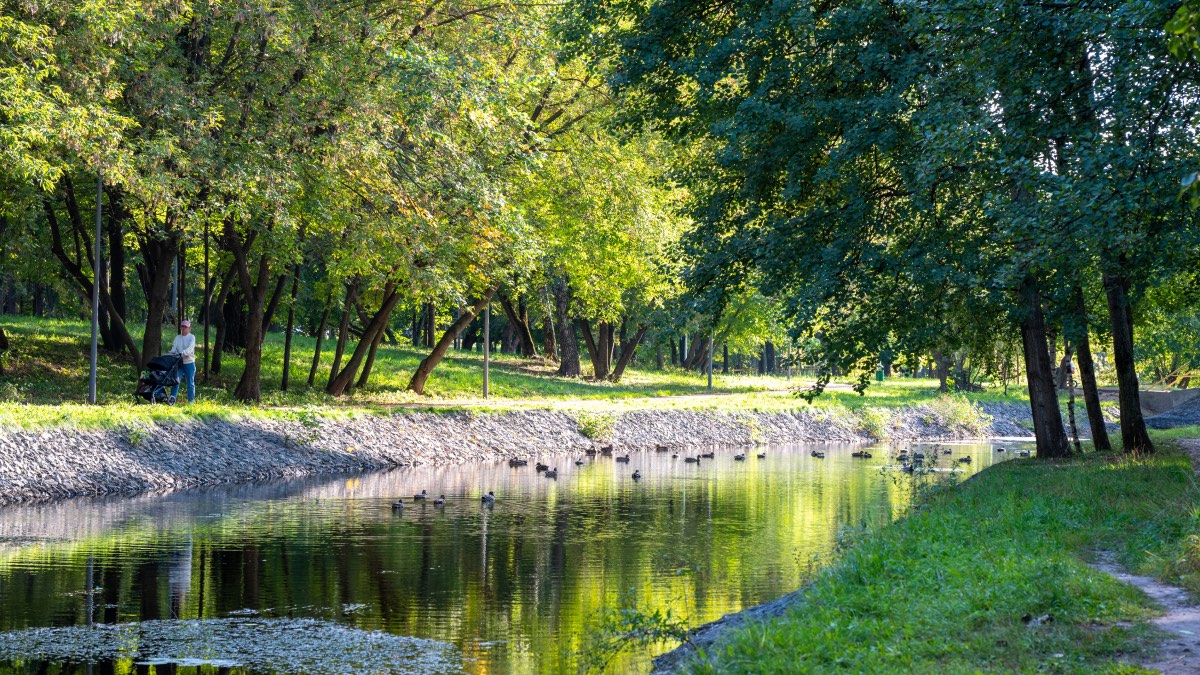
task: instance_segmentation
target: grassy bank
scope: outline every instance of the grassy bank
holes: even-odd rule
[[[628,369],[621,383],[593,382],[585,378],[557,378],[554,365],[503,354],[496,355],[491,366],[491,398],[483,402],[481,354],[452,351],[429,379],[429,396],[417,396],[404,389],[426,350],[404,345],[382,346],[374,366],[369,387],[335,399],[322,392],[335,346],[333,340],[323,343],[321,366],[312,389],[306,385],[316,340],[298,335],[293,342],[290,392],[280,392],[283,367],[283,335],[271,334],[264,345],[262,405],[244,406],[231,399],[243,363],[237,355],[225,354],[222,373],[198,383],[199,402],[192,407],[135,406],[132,396],[136,375],[128,361],[101,354],[98,383],[99,407],[86,406],[90,328],[86,323],[4,316],[0,320],[13,346],[4,356],[6,373],[0,376],[0,426],[39,427],[70,425],[89,427],[160,421],[177,421],[201,417],[275,416],[293,414],[297,408],[318,416],[379,412],[394,407],[451,409],[566,408],[600,408],[616,411],[649,407],[662,408],[776,411],[807,407],[792,391],[809,383],[784,376],[716,375],[711,397],[705,375],[676,369],[657,370],[640,363]],[[835,383],[815,404],[829,409],[910,405],[937,398],[936,381],[900,379],[872,387],[861,397],[844,383]],[[1020,391],[1010,390],[1008,396],[999,391],[971,395],[977,401],[1020,401]]]
[[[1157,435],[1162,452],[1148,460],[1093,454],[1065,461],[1019,460],[996,465],[961,486],[933,491],[910,516],[865,538],[816,579],[802,602],[782,618],[737,630],[710,655],[712,663],[693,662],[688,670],[699,673],[842,672],[1140,672],[1121,659],[1147,653],[1155,643],[1153,630],[1142,622],[1156,611],[1141,593],[1084,564],[1100,550],[1112,552],[1127,569],[1152,574],[1200,592],[1200,558],[1195,536],[1200,533],[1200,497],[1190,463],[1171,439],[1200,436],[1198,427]]]

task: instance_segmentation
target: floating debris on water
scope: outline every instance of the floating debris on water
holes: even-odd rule
[[[363,630],[314,619],[270,619],[228,618],[204,620],[166,620],[108,625],[37,628],[0,633],[0,660],[32,659],[65,662],[104,662],[130,660],[139,665],[213,666],[285,673],[344,673],[351,672],[426,673],[461,673],[462,657],[452,645],[438,641]]]

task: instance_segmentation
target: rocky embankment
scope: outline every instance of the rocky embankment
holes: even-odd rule
[[[311,419],[216,421],[104,430],[0,430],[0,505],[89,495],[128,494],[325,473],[341,473],[420,464],[449,464],[507,458],[575,454],[600,443],[582,434],[580,420],[569,412],[513,411],[500,413],[449,413],[411,412],[315,422]],[[606,442],[627,450],[650,449],[661,443],[675,448],[749,445],[759,443],[833,442],[869,441],[883,436],[897,441],[981,436],[1027,436],[1028,408],[1016,405],[984,405],[984,423],[964,426],[961,414],[948,416],[935,407],[919,406],[881,413],[807,408],[789,412],[633,411],[606,416],[612,433]]]

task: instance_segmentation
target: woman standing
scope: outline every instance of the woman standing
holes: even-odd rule
[[[174,338],[171,350],[172,354],[178,354],[182,356],[181,375],[186,383],[187,398],[189,403],[194,402],[195,394],[195,352],[196,340],[195,336],[190,334],[190,321],[185,320],[180,323],[179,334]],[[180,385],[176,384],[172,389],[172,398],[177,397]]]

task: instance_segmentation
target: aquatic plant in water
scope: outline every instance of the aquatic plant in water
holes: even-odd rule
[[[239,617],[207,620],[167,620],[109,625],[34,628],[0,634],[0,660],[30,659],[55,662],[103,662],[132,660],[134,664],[196,666],[207,665],[219,668],[236,668],[283,673],[409,672],[416,673],[461,672],[461,656],[447,643],[354,628],[312,619],[264,619]]]

